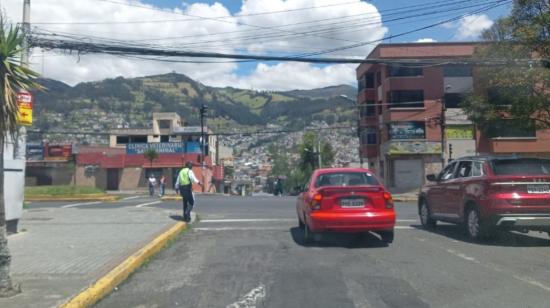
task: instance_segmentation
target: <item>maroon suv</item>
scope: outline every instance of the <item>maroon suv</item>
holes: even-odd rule
[[[495,229],[516,230],[524,232],[531,230],[547,232],[550,237],[550,159],[512,156],[475,156],[461,158],[450,163],[437,175],[431,174],[427,176],[429,183],[422,188],[419,197],[418,204],[420,219],[423,226],[427,228],[433,228],[438,220],[447,222],[463,224],[468,236],[474,240],[491,234]]]

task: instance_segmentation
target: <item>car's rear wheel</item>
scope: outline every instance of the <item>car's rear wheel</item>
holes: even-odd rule
[[[465,221],[465,227],[466,233],[469,238],[473,240],[478,240],[491,237],[493,234],[493,230],[485,223],[480,219],[479,212],[477,208],[472,206],[466,210]]]
[[[307,222],[304,221],[303,226],[304,224],[303,231],[304,242],[307,244],[308,244],[312,242],[314,238],[314,234],[310,229],[307,223]]]
[[[382,241],[389,244],[390,243],[392,243],[394,239],[394,231],[383,231],[379,232]]]
[[[299,216],[298,218],[299,228],[303,230],[305,225],[304,224],[300,218]]]
[[[419,214],[422,226],[428,229],[433,229],[436,225],[437,221],[431,217],[431,212],[427,203],[425,199],[422,199],[421,203],[420,204]]]

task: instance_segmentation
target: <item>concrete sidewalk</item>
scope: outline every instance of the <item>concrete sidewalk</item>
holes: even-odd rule
[[[22,232],[8,237],[8,243],[12,256],[11,274],[14,281],[21,284],[23,293],[8,299],[0,299],[0,307],[55,307],[67,301],[118,265],[130,255],[148,243],[177,222],[175,215],[181,215],[181,213],[153,208],[124,208],[90,209],[68,208],[31,209],[25,210],[20,225]]]

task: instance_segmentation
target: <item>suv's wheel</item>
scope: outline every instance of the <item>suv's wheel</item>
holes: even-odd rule
[[[431,213],[426,200],[422,199],[420,204],[419,213],[421,223],[423,227],[430,229],[435,227],[437,222],[435,219],[431,218]]]
[[[492,230],[482,221],[479,215],[479,211],[474,207],[470,207],[466,210],[465,221],[465,227],[466,233],[470,239],[477,240],[488,237],[492,234]]]
[[[389,244],[390,243],[392,243],[394,239],[394,231],[383,231],[379,232],[382,241]]]

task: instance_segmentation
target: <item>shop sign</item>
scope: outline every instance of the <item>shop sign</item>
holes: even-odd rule
[[[413,139],[425,139],[425,126],[424,122],[416,122],[412,121],[410,122],[395,122],[388,124],[389,130],[390,139],[394,140]]]
[[[165,142],[161,143],[130,143],[126,145],[126,154],[143,154],[146,150],[150,148],[154,149],[157,153],[161,154],[172,153],[185,153],[185,148],[184,143],[180,142]]]
[[[474,139],[473,126],[469,125],[447,125],[445,129],[446,133],[446,137],[449,139]]]
[[[420,141],[416,142],[412,141],[392,141],[385,145],[387,151],[385,151],[388,155],[407,154],[441,154],[441,144],[438,142],[428,142]]]

